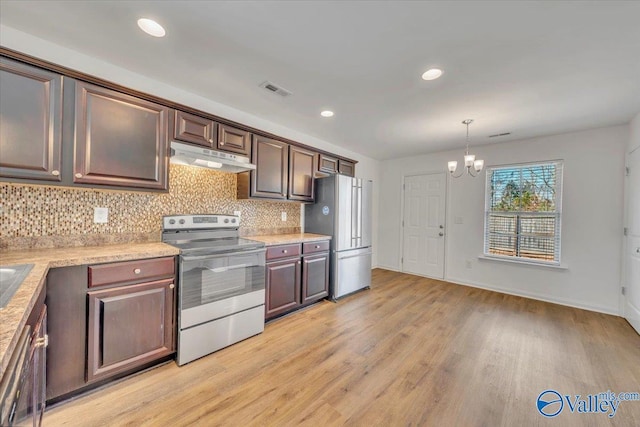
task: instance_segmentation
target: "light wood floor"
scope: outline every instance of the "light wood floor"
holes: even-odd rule
[[[374,271],[372,288],[336,303],[325,302],[268,324],[264,333],[180,368],[171,363],[50,410],[45,414],[44,425],[101,426],[123,425],[140,426],[224,425],[235,426],[533,426],[596,426],[601,425],[640,426],[640,402],[623,402],[612,420],[601,414],[571,414],[566,408],[557,418],[545,419],[536,410],[536,397],[547,388],[566,394],[594,394],[610,390],[617,392],[640,392],[640,336],[621,318],[600,314],[378,269]]]

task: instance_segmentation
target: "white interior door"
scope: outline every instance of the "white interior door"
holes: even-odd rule
[[[403,272],[443,279],[444,273],[445,198],[446,174],[442,173],[413,176],[406,176],[404,180],[403,246],[403,251],[401,267]]]
[[[637,149],[629,155],[627,164],[629,168],[627,202],[627,224],[628,230],[625,257],[626,272],[625,289],[625,296],[626,300],[625,309],[625,317],[634,328],[640,333],[640,149]]]

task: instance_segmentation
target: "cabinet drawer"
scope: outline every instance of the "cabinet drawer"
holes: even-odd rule
[[[291,244],[289,245],[283,245],[268,247],[266,253],[266,260],[271,260],[292,257],[299,256],[301,253],[301,244]]]
[[[309,242],[303,244],[303,254],[307,254],[319,252],[328,251],[330,246],[330,242],[327,240],[323,241]]]
[[[89,287],[101,286],[123,282],[134,281],[139,281],[154,277],[167,276],[171,276],[175,274],[175,264],[173,256],[162,258],[148,259],[90,266],[88,267]]]

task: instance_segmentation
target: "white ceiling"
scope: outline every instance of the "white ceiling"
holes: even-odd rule
[[[471,2],[257,1],[1,1],[0,8],[1,23],[250,113],[376,159],[388,159],[464,146],[464,118],[476,119],[470,129],[472,146],[625,123],[640,111],[640,2],[535,2],[475,1]],[[140,16],[154,18],[167,29],[167,37],[158,40],[141,32],[135,23]],[[267,79],[293,92],[292,96],[283,99],[258,86]],[[442,78],[429,82],[421,80],[421,74],[431,66],[444,69]],[[328,120],[319,116],[321,109],[332,109],[337,114]],[[512,136],[489,139],[488,135],[512,131]]]

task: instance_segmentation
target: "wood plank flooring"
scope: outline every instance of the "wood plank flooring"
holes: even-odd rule
[[[543,418],[536,409],[536,398],[543,390],[554,389],[564,394],[594,394],[610,390],[616,392],[640,392],[640,336],[620,318],[379,269],[373,272],[372,289],[346,298],[336,304],[326,301],[267,325],[264,333],[180,368],[170,363],[52,409],[45,414],[44,426],[300,426],[611,426],[640,426],[640,402],[622,402],[614,418],[601,414],[573,414],[566,408],[554,419]]]

